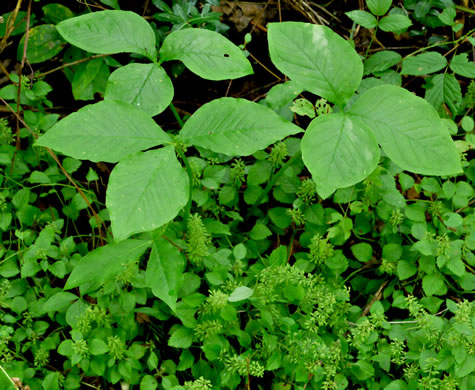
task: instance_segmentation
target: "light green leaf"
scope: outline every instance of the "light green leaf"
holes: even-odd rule
[[[455,117],[462,102],[462,94],[460,85],[453,74],[443,73],[435,75],[431,78],[427,85],[427,91],[426,89],[425,99],[430,103],[438,110],[443,103],[446,103],[453,115]]]
[[[242,51],[230,41],[222,35],[216,32],[205,29],[188,28],[179,31],[175,31],[169,34],[164,41],[160,50],[160,61],[180,60],[194,73],[205,79],[212,80],[219,80],[234,79],[254,73],[251,65],[244,55]]]
[[[321,197],[325,198],[332,194],[336,189],[350,186],[357,183],[365,178],[374,170],[379,160],[379,149],[375,138],[364,122],[341,113],[321,116],[313,120],[306,131],[301,143],[302,159],[312,175],[317,187],[317,191]]]
[[[371,245],[367,243],[359,243],[351,246],[351,250],[356,259],[362,262],[366,262],[370,260],[371,260],[373,251]]]
[[[43,307],[43,311],[46,313],[53,311],[60,311],[58,312],[64,311],[68,308],[71,303],[79,298],[78,296],[68,292],[59,292],[53,295],[44,303]]]
[[[151,375],[145,375],[142,379],[140,383],[140,390],[154,390],[158,388],[158,383],[155,377]]]
[[[89,352],[93,355],[99,355],[107,353],[109,349],[107,345],[103,340],[97,338],[93,338],[88,344],[88,348]]]
[[[154,241],[152,245],[152,250],[148,261],[145,275],[147,287],[151,288],[153,294],[164,302],[174,311],[176,311],[176,303],[178,295],[178,291],[183,283],[183,275],[186,265],[182,256],[178,249],[165,240],[161,238]]]
[[[287,81],[287,82],[273,86],[268,92],[265,101],[268,107],[274,110],[278,110],[288,105],[301,93],[303,89],[297,85],[294,81]]]
[[[215,152],[231,155],[246,156],[263,149],[271,144],[288,136],[303,131],[298,127],[287,121],[265,106],[244,99],[226,98],[221,98],[212,101],[202,106],[188,119],[179,135],[181,139],[190,144],[207,148]]]
[[[186,204],[188,200],[188,177],[176,157],[173,147],[166,147],[161,149],[135,154],[121,161],[113,170],[110,176],[106,198],[106,204],[110,212],[112,230],[117,241],[136,233],[154,230],[172,220]]]
[[[444,68],[447,64],[446,58],[437,52],[426,52],[416,56],[407,57],[402,64],[402,69],[401,73],[407,75],[424,75],[436,72]]]
[[[343,105],[353,94],[359,86],[363,72],[363,67],[360,57],[347,41],[325,26],[294,22],[286,22],[282,23],[269,23],[268,30],[269,51],[272,61],[279,70],[296,82],[304,89],[339,105]]]
[[[30,64],[34,64],[43,62],[57,55],[63,48],[65,44],[59,35],[54,25],[50,24],[44,24],[31,28],[29,31],[28,43],[26,56]],[[21,60],[23,55],[25,36],[23,36],[18,46],[17,55],[17,59]]]
[[[366,0],[366,3],[371,12],[375,15],[380,16],[384,15],[389,9],[392,3],[392,0]]]
[[[435,273],[424,276],[422,282],[422,286],[424,291],[426,295],[430,296],[435,295],[445,295],[447,292],[447,288],[443,279],[438,273]]]
[[[112,73],[108,79],[104,98],[107,99],[123,101],[130,104],[139,110],[143,111],[151,116],[155,116],[165,110],[172,100],[174,92],[172,83],[170,79],[163,68],[155,64],[145,64],[133,63],[119,68]]]
[[[379,22],[379,28],[384,31],[389,32],[400,32],[406,29],[412,25],[412,22],[407,16],[398,14],[391,14],[393,15],[388,15],[382,18]]]
[[[156,50],[155,46],[156,42],[155,32],[146,20],[136,13],[128,11],[109,10],[90,13],[62,21],[56,27],[58,31],[65,40],[73,45],[91,53],[110,54],[129,52],[140,54],[152,59],[156,59]]]
[[[97,288],[106,281],[110,280],[124,270],[124,266],[139,259],[139,258],[151,244],[151,241],[139,240],[125,240],[121,242],[109,244],[98,248],[90,252],[77,263],[70,275],[65,285],[64,289],[70,289],[76,287],[80,287],[81,293],[84,294]]]
[[[89,105],[70,115],[57,123],[36,141],[36,145],[49,147],[69,156],[82,160],[86,159],[96,162],[102,161],[109,162],[116,162],[128,155],[144,149],[170,142],[170,137],[145,113],[136,109],[127,103],[115,101],[102,101],[98,103]]]
[[[400,54],[396,52],[388,50],[383,50],[385,51],[378,52],[374,54],[370,57],[364,61],[364,74],[366,75],[384,71],[395,65],[400,62],[402,58]]]
[[[417,267],[411,262],[404,260],[402,260],[397,263],[397,274],[400,280],[405,280],[411,277],[417,273]]]
[[[268,227],[261,223],[257,223],[252,229],[249,233],[250,238],[254,240],[262,240],[272,235],[272,233]]]
[[[351,115],[360,118],[372,131],[385,152],[394,162],[402,168],[417,173],[429,175],[450,175],[462,172],[458,153],[448,132],[435,110],[427,102],[404,89],[394,86],[384,85],[370,89],[354,103],[350,110]]]
[[[307,116],[311,118],[315,118],[316,114],[315,113],[315,109],[312,103],[306,99],[302,98],[300,98],[295,100],[290,108],[290,110],[301,116]]]
[[[252,296],[254,292],[254,290],[248,287],[244,286],[240,286],[235,289],[228,298],[229,303],[230,302],[236,302],[240,301],[245,300]]]
[[[184,327],[180,327],[173,333],[168,342],[168,345],[172,347],[179,348],[188,348],[191,346],[193,339],[193,330]]]
[[[373,28],[377,26],[377,19],[370,13],[366,11],[360,10],[351,10],[353,11],[345,12],[345,13],[348,17],[356,23],[368,29]]]
[[[473,61],[469,61],[468,57],[468,53],[462,53],[454,56],[450,64],[450,69],[456,73],[464,77],[473,79],[475,76],[475,64]]]

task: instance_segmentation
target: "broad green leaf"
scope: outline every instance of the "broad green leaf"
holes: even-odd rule
[[[178,249],[165,240],[161,238],[154,241],[152,245],[152,250],[148,261],[145,275],[147,287],[151,288],[153,294],[164,302],[174,311],[176,311],[176,303],[178,295],[178,291],[183,283],[183,275],[186,265],[182,255]]]
[[[371,245],[367,243],[359,243],[351,246],[351,250],[356,259],[362,262],[366,262],[370,260],[371,260],[372,256],[373,250]]]
[[[110,54],[129,52],[140,54],[152,59],[156,59],[156,40],[155,33],[152,28],[146,20],[136,13],[128,11],[110,10],[106,10],[87,14],[65,20],[59,23],[56,27],[58,31],[65,40],[73,45],[91,53]]]
[[[353,94],[359,86],[363,72],[363,67],[360,57],[347,41],[325,26],[294,22],[286,22],[282,23],[271,23],[268,27],[269,50],[272,61],[279,70],[296,82],[304,89],[339,105],[343,105]]]
[[[158,383],[155,377],[151,375],[146,375],[141,379],[140,386],[140,390],[154,390],[158,388]]]
[[[193,337],[193,330],[184,327],[180,327],[172,334],[168,342],[168,345],[172,347],[179,348],[188,348],[192,345]]]
[[[450,64],[450,69],[455,72],[455,73],[467,78],[475,78],[475,63],[468,60],[468,54],[466,53],[455,55]]]
[[[354,11],[345,12],[345,16],[346,15],[352,20],[356,23],[368,29],[373,28],[377,26],[377,19],[370,13],[366,11],[360,10],[352,10]]]
[[[429,175],[450,175],[462,172],[458,153],[452,140],[445,126],[432,106],[422,99],[399,87],[387,85],[371,88],[357,100],[350,109],[350,115],[357,117],[369,127],[387,155],[402,168],[417,173]]]
[[[248,75],[253,73],[252,66],[246,58],[241,50],[230,41],[219,33],[204,29],[189,28],[170,33],[164,41],[160,50],[160,61],[180,60],[184,63],[186,67],[199,76],[205,79],[212,80],[219,80],[234,79]]]
[[[427,89],[426,90],[425,99],[434,106],[436,110],[441,109],[441,105],[444,103],[448,106],[454,118],[462,102],[462,93],[460,85],[453,74],[442,73],[434,76],[430,79],[426,85]]]
[[[31,28],[29,31],[28,43],[26,56],[30,64],[34,64],[43,62],[57,55],[63,48],[65,44],[61,37],[58,33],[54,25],[50,24],[44,24]],[[21,60],[24,50],[25,34],[19,43],[17,53],[17,59]]]
[[[400,32],[406,29],[412,25],[412,22],[407,16],[398,14],[388,15],[383,17],[379,22],[379,28],[384,31],[389,32]]]
[[[94,91],[93,84],[98,76],[104,61],[102,58],[96,58],[78,66],[75,70],[73,80],[72,79],[71,84],[73,95],[75,100],[94,100]]]
[[[47,20],[52,23],[56,24],[64,20],[74,17],[73,12],[67,7],[58,3],[50,3],[41,8]]]
[[[229,302],[236,302],[240,301],[245,300],[252,296],[254,292],[254,290],[248,287],[244,286],[240,286],[235,289],[231,294],[228,299]]]
[[[389,9],[392,3],[392,0],[366,0],[366,3],[371,12],[375,15],[380,16],[384,15]]]
[[[375,138],[364,122],[341,113],[321,116],[311,122],[301,142],[302,158],[305,164],[311,173],[317,187],[317,191],[321,197],[325,198],[332,194],[336,189],[350,186],[357,183],[365,178],[374,170],[379,160],[379,149]]]
[[[151,241],[139,240],[125,240],[118,243],[114,243],[99,247],[89,253],[85,256],[76,264],[67,281],[64,289],[71,289],[80,286],[81,295],[98,288],[105,282],[112,279],[123,271],[125,266],[130,263],[137,261],[140,257],[151,245]]]
[[[402,260],[397,262],[397,274],[400,280],[405,280],[411,277],[417,273],[417,267],[411,262],[404,260]]]
[[[177,159],[173,147],[166,147],[161,149],[149,151],[132,155],[121,161],[113,170],[110,176],[106,198],[106,204],[110,213],[112,230],[117,241],[134,234],[153,230],[172,220],[186,204],[188,200],[188,179],[187,175]]]
[[[94,338],[89,342],[88,347],[89,352],[93,355],[99,355],[107,353],[109,349],[107,345],[103,340],[97,338]]]
[[[151,116],[155,116],[165,110],[172,100],[174,92],[172,83],[170,79],[163,68],[155,64],[145,64],[133,63],[119,68],[112,73],[108,80],[104,98],[107,100],[119,100],[130,104],[139,110],[143,111]]]
[[[287,121],[265,106],[244,99],[226,98],[220,98],[204,105],[200,108],[188,119],[179,135],[181,139],[193,145],[207,148],[215,152],[231,155],[246,156],[263,149],[271,144],[288,136],[303,131],[298,127]]]
[[[89,105],[70,115],[57,123],[36,141],[36,145],[49,147],[69,156],[82,160],[86,159],[96,162],[102,161],[107,162],[117,162],[122,158],[135,152],[170,142],[170,137],[145,113],[136,109],[127,103],[115,101],[102,101],[98,103]]]
[[[364,74],[366,75],[384,71],[399,63],[403,59],[399,53],[389,50],[383,50],[385,51],[378,52],[374,54],[370,57],[364,61]]]
[[[43,307],[43,311],[46,313],[53,311],[64,311],[68,308],[71,303],[79,298],[78,296],[68,292],[58,292],[52,296],[44,303]]]
[[[424,75],[436,72],[442,69],[447,65],[447,61],[444,56],[437,52],[426,52],[416,56],[412,56],[407,58],[403,60],[401,73],[408,75]]]
[[[443,279],[439,273],[435,273],[424,276],[422,282],[422,286],[424,291],[426,295],[430,296],[435,295],[443,295],[447,293],[447,288]]]
[[[277,110],[289,104],[301,93],[303,89],[297,85],[294,81],[288,81],[282,84],[278,84],[271,88],[267,94],[265,101],[267,106],[273,109],[273,110]]]
[[[13,30],[10,35],[12,37],[23,33],[26,31],[27,21],[27,13],[24,11],[19,11],[16,17]],[[0,24],[0,37],[3,37],[5,35],[8,22],[11,18],[12,12],[7,12],[0,16],[3,18],[4,22]],[[33,12],[30,17],[30,26],[35,25],[35,16]]]

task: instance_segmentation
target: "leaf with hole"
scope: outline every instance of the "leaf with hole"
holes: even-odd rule
[[[252,66],[246,58],[241,50],[230,41],[219,33],[204,29],[189,28],[170,33],[166,38],[163,43],[159,53],[161,62],[173,60],[179,60],[183,62],[186,67],[199,76],[205,79],[212,80],[222,80],[239,78],[253,73]]]

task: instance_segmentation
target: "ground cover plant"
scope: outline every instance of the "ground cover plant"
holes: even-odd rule
[[[470,50],[474,45],[473,14],[468,3],[405,1],[403,7],[386,0],[369,0],[359,9],[352,3],[321,25],[309,23],[287,8],[263,27],[258,20],[236,44],[224,35],[229,28],[220,17],[218,3],[156,0],[132,11],[116,0],[90,5],[18,1],[2,18],[0,52],[13,53],[17,60],[1,63],[5,77],[0,92],[4,108],[1,121],[0,264],[0,379],[1,388],[60,389],[96,388],[165,389],[358,389],[472,389],[475,385],[475,309],[472,299],[475,282],[475,215],[473,209],[475,166],[470,154],[474,141],[475,66]],[[211,98],[205,95],[192,112],[180,108],[176,95],[182,79],[228,86]],[[239,91],[229,97],[232,82],[251,80],[261,67],[277,79],[252,100]],[[57,107],[59,86],[53,76],[61,73],[74,108]],[[256,59],[252,44],[259,39],[267,50]],[[396,44],[405,39],[418,44],[409,47]],[[345,29],[333,22],[344,20]]]

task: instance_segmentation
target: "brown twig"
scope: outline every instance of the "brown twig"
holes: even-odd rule
[[[369,312],[373,304],[377,301],[381,299],[382,293],[384,289],[389,282],[390,281],[386,280],[380,286],[370,302],[365,308],[360,316],[360,318],[366,316]]]
[[[11,34],[14,30],[15,26],[15,22],[19,11],[21,6],[22,0],[18,0],[15,8],[10,15],[6,23],[6,27],[5,34],[0,42],[0,53],[4,52],[3,51],[7,46],[7,41]]]
[[[98,54],[85,58],[81,59],[68,63],[64,64],[46,72],[38,74],[37,78],[41,78],[43,77],[59,70],[72,66],[97,58],[105,57],[111,54]]]

